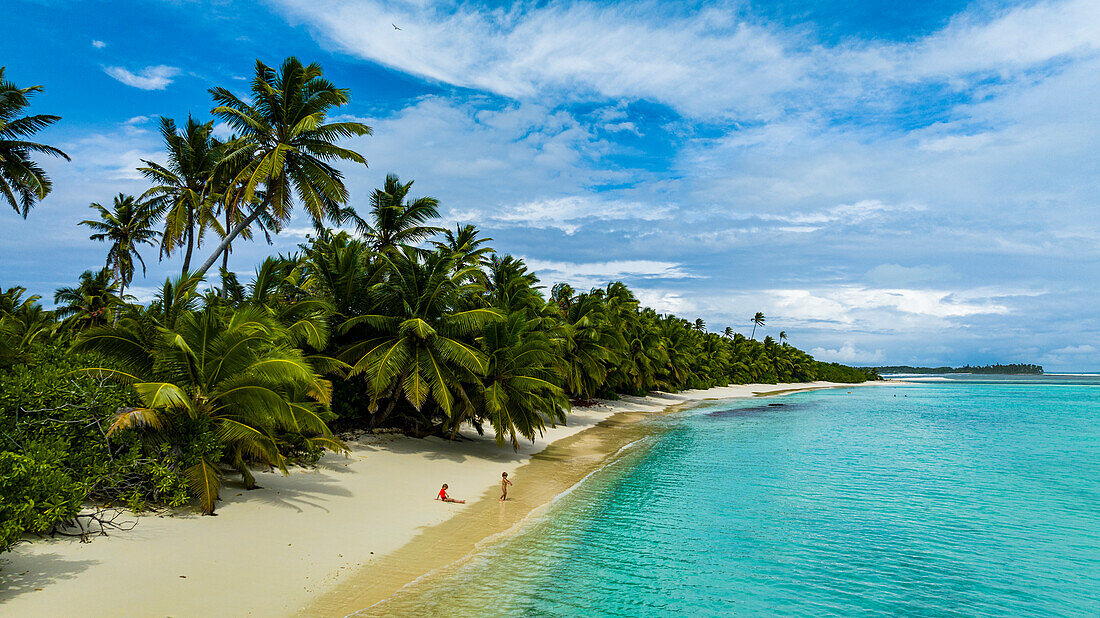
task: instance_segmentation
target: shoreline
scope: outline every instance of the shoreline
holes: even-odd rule
[[[709,401],[775,396],[792,393],[881,383],[868,382],[854,385],[836,383],[758,384],[732,386],[673,394],[652,394],[645,397],[625,397],[616,402],[599,402],[611,408],[631,406],[627,409],[613,410],[603,421],[579,433],[551,442],[509,476],[516,479],[535,479],[536,486],[517,499],[515,489],[511,490],[506,513],[496,485],[489,488],[461,515],[423,532],[401,548],[360,569],[349,581],[319,596],[297,612],[296,616],[343,616],[372,615],[370,609],[384,610],[386,602],[395,596],[408,593],[416,594],[416,589],[462,564],[486,547],[516,534],[536,516],[631,446],[656,433],[652,426],[640,426],[643,420],[666,415]]]
[[[200,518],[194,513],[141,515],[134,530],[94,538],[87,544],[68,538],[34,540],[0,556],[0,605],[14,615],[36,616],[61,615],[78,606],[88,616],[208,615],[213,606],[221,615],[348,615],[383,600],[416,579],[462,559],[492,535],[505,533],[596,469],[640,432],[637,421],[696,402],[862,385],[819,383],[729,386],[700,391],[632,397],[573,410],[568,425],[551,428],[536,443],[521,445],[519,452],[497,448],[491,437],[464,430],[465,441],[421,440],[388,434],[368,435],[350,442],[351,456],[325,455],[316,468],[292,470],[288,477],[270,473],[256,474],[262,489],[248,493],[235,482],[225,483],[217,518]],[[442,504],[431,499],[441,482],[449,482],[452,493],[469,504]],[[517,480],[506,503],[498,502],[500,471]]]

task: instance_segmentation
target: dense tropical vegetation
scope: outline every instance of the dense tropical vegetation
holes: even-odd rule
[[[324,450],[343,451],[335,430],[396,428],[415,436],[455,437],[461,427],[492,431],[498,444],[514,447],[565,421],[571,405],[587,405],[593,399],[755,382],[862,381],[876,377],[872,372],[817,361],[786,342],[786,332],[759,341],[732,331],[710,332],[702,319],[690,320],[645,308],[622,281],[585,291],[560,283],[547,289],[520,258],[495,252],[477,227],[435,228],[438,200],[411,196],[413,183],[390,174],[361,210],[354,207],[335,162],[366,165],[363,155],[337,145],[342,138],[370,134],[365,124],[327,120],[350,96],[324,79],[320,67],[289,59],[277,70],[257,62],[249,101],[216,87],[213,114],[237,132],[223,142],[212,137],[211,122],[161,120],[165,162],[144,161],[141,171],[154,185],[140,197],[117,195],[111,208],[91,204],[99,219],[84,221],[108,247],[106,267],[84,272],[75,286],[56,290],[52,312],[18,286],[0,293],[0,548],[8,547],[26,531],[43,532],[74,516],[86,502],[178,506],[194,498],[203,512],[213,514],[225,475],[239,475],[247,489],[256,486],[253,468],[279,469],[316,460]],[[233,242],[278,232],[297,205],[306,211],[318,230],[292,253],[266,258],[246,285],[224,266]],[[143,245],[159,247],[162,259],[183,252],[181,275],[166,280],[148,305],[126,295]],[[220,240],[205,261],[192,271],[193,253],[212,235]],[[206,274],[220,257],[223,266],[215,277]],[[752,318],[754,329],[766,325],[762,312]]]

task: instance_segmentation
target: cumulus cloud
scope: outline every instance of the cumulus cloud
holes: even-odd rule
[[[163,65],[147,66],[136,73],[122,67],[110,66],[103,68],[107,74],[126,85],[145,90],[163,90],[173,82],[173,78],[180,74],[179,68]]]
[[[455,210],[450,216],[463,220],[468,220],[495,227],[523,227],[541,229],[557,229],[567,234],[574,234],[587,222],[625,220],[655,221],[668,218],[670,214],[669,207],[635,203],[604,200],[595,196],[588,195],[543,199],[512,205],[506,205],[489,210]]]
[[[648,260],[629,260],[581,263],[556,261],[533,258],[529,258],[524,260],[530,269],[544,282],[566,282],[582,289],[618,280],[661,279],[684,279],[697,277],[686,270],[683,265],[674,263]]]
[[[965,295],[950,291],[941,290],[868,288],[854,285],[845,285],[815,290],[805,289],[777,289],[764,292],[773,300],[775,307],[773,311],[795,320],[831,321],[837,323],[852,323],[860,319],[860,312],[878,312],[884,310],[942,321],[946,319],[988,314],[1006,314],[1010,309],[993,297],[981,297],[975,294]]]
[[[102,49],[106,47],[107,45],[104,41],[98,40],[92,40],[91,43],[92,46],[97,49]]]
[[[1095,346],[1088,344],[1080,344],[1082,345],[1068,346],[1051,351],[1051,354],[1058,355],[1069,355],[1090,354],[1094,354],[1098,351]]]
[[[857,349],[853,343],[848,342],[837,349],[827,349],[819,347],[813,348],[810,352],[816,359],[829,362],[838,362],[848,364],[865,365],[879,363],[885,359],[885,351],[878,349],[872,352]]]

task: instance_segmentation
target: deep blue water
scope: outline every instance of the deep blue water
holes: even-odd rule
[[[819,391],[746,401],[714,402],[653,421],[663,429],[585,481],[518,534],[487,549],[459,569],[374,609],[379,613],[548,616],[569,615],[654,616],[670,615],[919,616],[1080,616],[1100,613],[1100,377],[954,379],[943,382]]]

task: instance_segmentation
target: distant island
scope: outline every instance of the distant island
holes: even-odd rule
[[[1026,364],[993,364],[984,366],[940,367],[886,366],[870,368],[881,374],[910,373],[917,374],[948,374],[967,373],[972,374],[1025,375],[1042,375],[1044,371],[1042,365]]]

